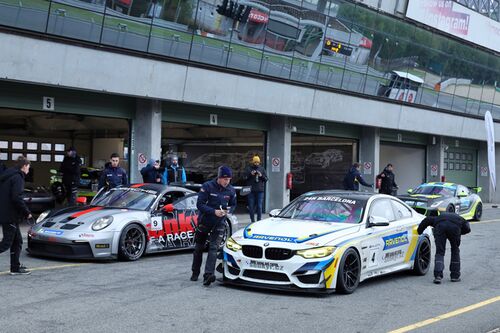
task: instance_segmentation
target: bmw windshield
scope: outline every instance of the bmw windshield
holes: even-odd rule
[[[316,196],[308,196],[299,198],[283,209],[277,217],[294,219],[318,221],[325,222],[350,223],[355,224],[361,222],[366,203],[365,200],[347,198],[331,195],[320,195]]]
[[[451,196],[455,196],[456,186],[431,185],[424,185],[418,186],[411,194],[433,195],[438,195],[447,197]]]
[[[140,210],[145,210],[149,209],[154,202],[157,197],[156,192],[143,190],[134,188],[116,188],[109,191],[105,193],[94,201],[91,205],[113,208],[133,209]]]

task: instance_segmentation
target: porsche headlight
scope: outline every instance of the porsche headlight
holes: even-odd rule
[[[242,249],[242,246],[235,241],[231,236],[227,241],[226,243],[226,247],[231,250],[235,252],[236,252]]]
[[[101,230],[107,227],[112,223],[113,219],[113,217],[111,216],[107,216],[105,217],[99,218],[99,219],[95,221],[92,225],[92,230],[97,231]]]
[[[438,201],[431,204],[431,208],[435,208],[442,204],[443,203],[442,199],[441,201]]]
[[[50,210],[46,211],[45,211],[39,215],[36,221],[36,223],[40,223],[41,222],[47,217],[50,212]]]
[[[335,249],[335,247],[331,246],[324,246],[326,247],[321,247],[303,250],[298,250],[296,254],[306,259],[319,258],[327,257],[333,253]]]

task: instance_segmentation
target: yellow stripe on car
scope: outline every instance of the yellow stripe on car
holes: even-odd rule
[[[419,236],[417,230],[418,226],[417,225],[413,227],[412,232],[412,239],[409,246],[408,250],[405,257],[405,262],[409,262],[418,243]]]

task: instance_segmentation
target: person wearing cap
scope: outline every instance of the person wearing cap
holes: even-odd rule
[[[120,186],[124,186],[128,185],[128,179],[127,174],[125,170],[119,166],[120,158],[117,153],[112,153],[110,157],[110,161],[106,165],[104,170],[100,176],[98,187],[100,189],[106,186],[106,190]]]
[[[451,247],[450,274],[451,282],[460,282],[460,251],[459,247],[461,242],[461,236],[471,232],[470,223],[456,213],[442,212],[435,211],[436,216],[428,216],[420,223],[417,229],[418,234],[421,235],[428,226],[433,227],[433,232],[436,249],[434,271],[434,283],[440,284],[443,278],[444,262],[444,258],[447,239],[450,243]]]
[[[373,185],[374,184],[369,184],[365,181],[360,172],[360,164],[358,163],[354,163],[348,172],[345,176],[343,182],[344,188],[345,190],[358,191],[359,189],[359,184],[361,184],[368,187],[372,187]]]
[[[159,170],[160,166],[160,161],[157,159],[151,158],[148,162],[148,164],[140,170],[140,172],[143,178],[143,182],[146,183],[161,183],[161,175]]]
[[[246,182],[246,185],[251,187],[251,191],[248,196],[248,205],[250,216],[251,222],[255,222],[255,211],[257,211],[257,221],[261,220],[262,216],[263,198],[264,198],[265,184],[268,179],[265,169],[260,165],[261,161],[259,156],[255,155],[252,159],[251,164],[246,169],[244,174],[244,178]]]
[[[27,275],[32,273],[23,266],[19,262],[23,242],[19,222],[27,218],[32,218],[31,213],[22,197],[25,183],[24,179],[30,168],[30,163],[24,156],[20,156],[16,162],[15,167],[7,169],[0,175],[0,221],[3,231],[3,238],[0,244],[0,253],[10,249],[10,275]]]
[[[195,233],[195,248],[193,257],[191,281],[197,281],[200,273],[203,252],[208,239],[208,254],[205,266],[205,272],[203,276],[203,285],[208,286],[216,280],[214,274],[217,256],[225,230],[225,223],[226,215],[234,210],[236,206],[236,193],[234,189],[230,184],[232,176],[232,170],[226,166],[221,166],[218,170],[218,177],[203,184],[198,196],[197,203],[197,207],[199,211],[198,224]]]
[[[182,182],[183,184],[186,183],[187,179],[186,174],[184,167],[179,165],[177,156],[172,156],[171,160],[171,164],[167,167],[166,167],[162,177],[162,183],[166,185],[170,184],[171,183],[178,183]]]
[[[80,176],[81,158],[77,154],[75,147],[69,147],[66,152],[66,155],[63,160],[58,171],[62,173],[62,182],[66,192],[67,204],[68,206],[72,206],[76,205],[76,199],[78,190],[78,186],[80,181]]]

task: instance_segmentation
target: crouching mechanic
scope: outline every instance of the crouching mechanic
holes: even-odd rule
[[[451,249],[450,274],[452,282],[460,282],[460,252],[459,248],[461,240],[461,235],[465,235],[471,231],[469,223],[463,218],[457,214],[453,213],[442,212],[437,216],[428,216],[419,224],[417,231],[419,235],[429,226],[433,227],[433,232],[436,248],[434,274],[434,283],[440,284],[443,277],[444,259],[446,244],[446,240],[450,241]]]
[[[207,240],[209,240],[207,260],[205,264],[205,270],[203,283],[206,287],[216,280],[214,274],[218,250],[225,230],[225,216],[236,208],[236,194],[234,189],[230,184],[232,176],[232,172],[230,168],[226,166],[221,166],[218,170],[218,177],[203,184],[198,196],[197,203],[197,207],[199,211],[198,225],[195,234],[195,248],[193,256],[192,271],[191,281],[197,281],[200,271],[202,260],[202,256]]]

